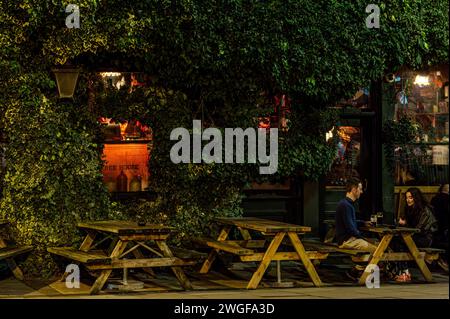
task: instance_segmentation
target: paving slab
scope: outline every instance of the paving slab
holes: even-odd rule
[[[0,281],[0,298],[7,298],[78,299],[356,299],[449,299],[449,284],[447,275],[437,274],[435,282],[431,283],[416,281],[404,284],[385,282],[381,282],[381,287],[370,289],[350,282],[333,284],[322,287],[307,286],[290,288],[267,288],[267,284],[255,290],[245,290],[245,281],[237,279],[226,279],[222,276],[204,276],[202,280],[196,278],[192,280],[196,289],[192,291],[185,291],[177,289],[170,290],[168,286],[174,286],[163,277],[164,287],[155,286],[151,289],[122,293],[107,291],[102,291],[99,295],[91,296],[85,291],[79,294],[71,290],[72,295],[66,293],[62,283],[56,284],[37,279],[24,282],[19,281],[12,277]],[[218,282],[224,283],[224,286],[218,286]]]

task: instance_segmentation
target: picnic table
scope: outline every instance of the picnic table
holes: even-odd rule
[[[381,226],[362,226],[359,230],[378,234],[381,238],[381,239],[374,253],[360,259],[360,261],[368,260],[368,264],[359,280],[359,284],[365,284],[366,279],[371,273],[374,265],[378,265],[379,261],[415,261],[419,269],[427,282],[432,282],[432,275],[427,266],[425,260],[426,258],[433,260],[439,258],[439,249],[427,248],[418,248],[415,243],[412,237],[414,233],[419,233],[420,229],[413,228],[389,226],[379,225]],[[391,244],[394,237],[402,238],[402,240],[406,245],[408,252],[395,252]]]
[[[296,260],[301,261],[315,286],[320,287],[322,283],[318,275],[312,262],[315,259],[325,259],[328,254],[315,251],[306,251],[298,235],[312,231],[310,227],[297,225],[251,217],[246,218],[215,218],[214,220],[222,226],[221,230],[216,240],[198,239],[196,241],[206,245],[212,249],[199,272],[204,274],[208,272],[217,256],[218,252],[222,251],[239,256],[240,260],[244,262],[260,262],[247,285],[247,289],[256,289],[271,261],[277,261]],[[289,239],[291,246],[295,251],[285,251],[277,252],[285,237]],[[244,240],[231,240],[227,239],[230,232],[233,228],[237,228]],[[263,235],[267,239],[259,240],[252,239],[249,230]],[[263,249],[259,252],[257,249]],[[265,242],[269,242],[268,246]]]
[[[16,278],[23,281],[24,277],[23,276],[22,270],[18,267],[14,258],[20,255],[30,252],[34,248],[31,246],[21,246],[11,245],[7,243],[5,239],[0,236],[0,260],[5,260],[8,266]],[[5,229],[9,224],[9,222],[5,220],[0,220],[0,230]]]
[[[323,243],[329,246],[334,246],[335,252],[351,255],[353,262],[368,262],[365,270],[359,280],[359,284],[363,285],[366,279],[372,271],[372,267],[382,261],[415,261],[419,269],[427,282],[432,282],[432,275],[424,261],[433,261],[439,259],[439,254],[446,252],[442,249],[430,248],[417,248],[412,237],[414,233],[420,232],[420,230],[415,228],[400,227],[393,225],[365,225],[358,228],[362,231],[377,234],[380,239],[376,250],[372,255],[370,252],[362,250],[338,248],[337,245],[332,243],[335,236],[335,220],[325,220],[324,223],[328,225],[328,231]],[[391,244],[394,237],[402,238],[408,249],[408,252],[395,252]]]
[[[48,252],[68,258],[81,263],[89,270],[93,271],[97,270],[102,271],[89,291],[91,295],[99,293],[108,279],[114,269],[118,269],[141,268],[152,274],[151,267],[170,267],[174,273],[181,286],[185,289],[192,289],[192,285],[186,276],[181,267],[195,264],[195,261],[184,260],[175,256],[166,241],[173,230],[173,228],[165,226],[152,224],[147,224],[144,226],[139,226],[136,222],[124,221],[96,221],[80,223],[76,226],[86,231],[87,235],[78,249],[70,247],[54,247],[48,248]],[[111,240],[110,248],[106,252],[93,249],[99,245],[107,239]],[[146,257],[143,253],[152,254],[152,257]],[[150,245],[150,241],[155,244]]]

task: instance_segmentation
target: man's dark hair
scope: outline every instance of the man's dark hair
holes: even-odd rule
[[[352,189],[356,187],[357,188],[361,182],[358,178],[352,177],[353,178],[349,178],[346,183],[346,193],[351,192]]]

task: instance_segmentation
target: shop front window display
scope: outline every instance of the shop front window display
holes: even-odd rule
[[[149,181],[149,169],[148,165],[150,149],[151,149],[152,131],[148,126],[144,125],[137,120],[114,121],[113,119],[101,117],[99,120],[102,126],[105,140],[103,152],[103,159],[105,162],[103,170],[104,182],[110,192],[138,192],[147,190]]]
[[[394,116],[394,121],[399,121],[403,117],[408,118],[417,129],[418,134],[413,142],[408,145],[399,145],[394,150],[395,168],[395,182],[397,186],[408,185],[436,185],[448,183],[449,117],[448,109],[449,105],[448,94],[449,84],[447,66],[426,72],[414,71],[407,71],[401,72],[395,76],[394,83],[396,90],[396,96]]]

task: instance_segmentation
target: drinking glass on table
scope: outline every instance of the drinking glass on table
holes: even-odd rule
[[[371,221],[372,226],[376,226],[377,224],[377,216],[376,214],[372,214],[370,218],[370,223]]]
[[[377,219],[376,224],[378,225],[382,225],[383,223],[383,212],[377,212]]]

